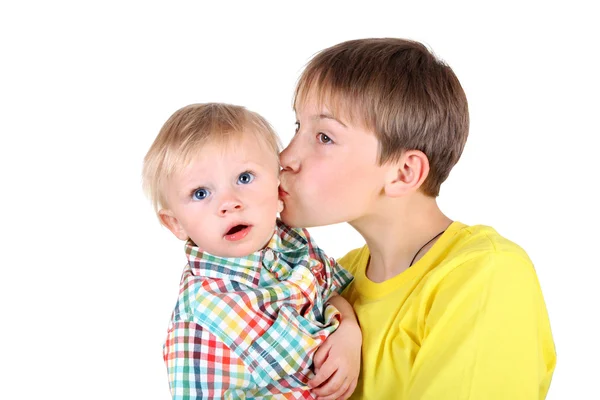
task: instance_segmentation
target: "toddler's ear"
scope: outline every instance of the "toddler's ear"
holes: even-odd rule
[[[178,239],[183,240],[187,240],[189,236],[187,234],[185,230],[178,220],[173,214],[171,210],[165,209],[161,209],[159,212],[159,217],[163,225],[169,229]]]
[[[281,213],[284,209],[284,202],[280,199],[278,199],[278,213]]]

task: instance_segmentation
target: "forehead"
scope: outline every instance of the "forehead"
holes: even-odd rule
[[[216,139],[211,139],[201,145],[194,153],[185,167],[184,171],[189,170],[191,166],[202,167],[208,169],[214,169],[219,165],[225,168],[230,165],[235,165],[251,163],[255,165],[271,165],[273,161],[278,159],[277,153],[268,145],[267,140],[263,135],[249,131],[245,131]]]
[[[298,88],[294,103],[294,111],[303,117],[315,119],[335,120],[346,126],[353,125],[359,127],[366,127],[366,122],[361,109],[358,103],[352,99],[336,92],[332,88],[326,87],[317,88],[314,84],[308,88]]]

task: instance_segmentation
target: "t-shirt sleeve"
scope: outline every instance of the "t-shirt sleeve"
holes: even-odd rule
[[[438,283],[420,303],[422,343],[413,367],[407,399],[435,398],[457,399],[536,399],[545,397],[556,361],[556,357],[546,310],[540,287],[532,264],[528,259],[514,254],[492,253],[468,261],[458,266]]]

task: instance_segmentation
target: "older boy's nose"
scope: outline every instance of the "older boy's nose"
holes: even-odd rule
[[[295,142],[294,138],[290,143],[280,154],[280,163],[282,170],[287,171],[292,171],[297,172],[300,166],[297,148],[296,149]]]

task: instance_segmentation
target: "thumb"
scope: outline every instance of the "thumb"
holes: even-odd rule
[[[326,342],[321,346],[319,347],[315,354],[313,358],[313,362],[315,370],[315,374],[317,370],[317,369],[321,368],[329,353],[331,346]]]

